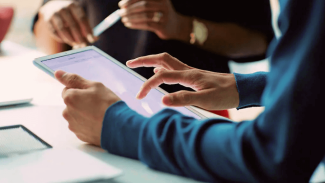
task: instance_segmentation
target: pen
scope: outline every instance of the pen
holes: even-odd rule
[[[119,12],[120,10],[119,9],[115,11],[108,16],[101,22],[96,26],[93,29],[93,33],[95,37],[96,35],[96,37],[103,33],[106,30],[112,26],[119,20],[122,18],[120,17]]]
[[[96,38],[97,37],[101,34],[106,30],[112,26],[119,20],[121,19],[120,15],[119,14],[120,9],[119,9],[115,11],[108,16],[96,26],[93,29],[93,34]],[[76,49],[81,48],[80,45],[76,45],[71,49]]]

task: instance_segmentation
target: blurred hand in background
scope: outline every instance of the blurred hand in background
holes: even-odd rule
[[[182,35],[182,30],[187,26],[191,24],[191,20],[187,19],[182,15],[176,12],[170,0],[123,0],[119,2],[119,6],[121,9],[121,15],[123,24],[127,27],[133,29],[146,30],[151,31],[155,33],[162,39],[178,39],[179,36]]]
[[[61,43],[65,43],[71,46],[76,47],[82,47],[87,46],[88,43],[95,43],[95,38],[93,35],[91,27],[90,27],[88,19],[83,9],[77,2],[71,1],[49,1],[44,5],[40,8],[39,15],[45,22],[49,31],[51,36],[57,41]]]

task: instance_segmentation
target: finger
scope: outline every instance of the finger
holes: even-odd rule
[[[140,12],[142,13],[138,13],[129,15],[123,17],[121,21],[123,22],[126,27],[133,29],[145,30],[154,31],[162,30],[163,28],[163,24],[165,20],[164,16],[158,21],[160,22],[156,22],[153,20],[154,14],[154,12]]]
[[[89,23],[89,21],[86,14],[81,6],[75,3],[72,3],[69,7],[72,13],[72,14],[77,21],[82,31],[83,36],[87,39],[89,43],[93,43],[97,40],[96,39],[93,34],[92,29]]]
[[[165,95],[162,99],[162,103],[167,106],[176,107],[184,106],[188,106],[193,105],[200,106],[202,102],[202,99],[201,99],[204,94],[202,92],[184,91],[179,91],[177,92]]]
[[[65,23],[59,13],[55,13],[52,18],[51,21],[57,31],[59,36],[63,39],[63,41],[69,44],[69,45],[73,45],[76,44],[70,32],[64,25]]]
[[[161,71],[165,71],[167,69],[157,67],[154,69],[154,73],[157,73]]]
[[[183,70],[192,69],[192,68],[173,57],[167,53],[161,53],[163,54],[151,55],[142,57],[126,62],[126,65],[131,68],[144,67],[160,67],[164,68],[168,70]]]
[[[58,33],[58,32],[54,27],[51,21],[48,21],[47,24],[48,27],[50,32],[52,33],[50,34],[57,42],[61,43],[65,42],[63,40]]]
[[[72,15],[69,9],[68,9],[65,8],[60,11],[60,14],[64,21],[68,24],[68,28],[72,34],[73,37],[75,41],[79,44],[83,43],[86,44],[86,42],[83,38],[81,30],[78,24]]]
[[[68,107],[67,108],[66,107],[62,113],[62,115],[68,123],[69,124],[68,127],[70,131],[74,132],[74,133],[78,131],[79,125],[76,119],[77,118],[79,117],[78,114],[75,113],[74,110]]]
[[[62,92],[61,95],[62,98],[64,98],[66,91],[70,88],[65,87]]]
[[[121,21],[125,24],[129,23],[132,24],[148,22],[152,22],[153,21],[152,19],[154,15],[154,13],[152,12],[142,12],[134,14],[123,16],[125,17],[122,17]]]
[[[154,32],[156,32],[162,29],[163,27],[163,25],[159,23],[155,22],[152,22],[151,20],[147,20],[149,21],[138,23],[126,22],[124,23],[125,27],[130,28],[128,29],[143,30]]]
[[[167,84],[180,84],[184,86],[190,87],[191,83],[192,82],[189,82],[187,77],[188,75],[186,72],[182,71],[169,71],[165,70],[164,72],[163,70],[159,72],[145,82],[140,89],[139,93],[137,94],[136,98],[141,99],[145,97],[149,92],[152,89],[156,88],[160,85],[164,83]]]
[[[80,140],[84,142],[88,142],[89,144],[89,139],[88,141],[89,137],[86,136],[81,133],[75,133],[76,137]],[[71,130],[71,129],[70,128],[70,130]]]
[[[75,89],[72,88],[68,89],[63,92],[62,93],[62,97],[64,102],[68,107],[73,108],[74,108],[74,109],[78,107],[78,105],[77,105],[80,101],[81,95],[83,94],[79,93],[82,91],[79,89]]]
[[[162,7],[162,3],[161,2],[151,1],[147,1],[143,0],[135,3],[131,5],[126,8],[122,8],[120,11],[120,15],[123,17],[127,15],[133,14],[136,13],[152,11],[151,12],[161,11]]]
[[[121,0],[118,4],[119,7],[121,8],[125,8],[137,2],[142,1],[140,0]]]
[[[65,108],[62,113],[62,115],[64,118],[64,120],[65,118],[67,122],[68,120],[69,124],[73,119],[68,108]]]
[[[89,87],[90,83],[91,82],[87,80],[78,75],[64,72],[65,71],[59,70],[55,72],[55,76],[58,81],[59,81],[68,88],[85,89]]]

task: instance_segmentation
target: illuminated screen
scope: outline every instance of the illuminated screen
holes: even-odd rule
[[[167,107],[162,104],[161,100],[164,94],[159,91],[155,89],[151,90],[145,98],[141,100],[136,99],[136,95],[144,82],[117,64],[102,55],[94,50],[88,50],[82,52],[76,53],[69,55],[42,61],[42,63],[54,71],[57,70],[62,70],[70,73],[74,73],[79,75],[89,80],[101,82],[115,93],[124,101],[125,101],[130,108],[147,117],[149,117],[163,109]],[[200,119],[201,117],[197,115],[188,109],[184,107],[171,107],[185,115]]]

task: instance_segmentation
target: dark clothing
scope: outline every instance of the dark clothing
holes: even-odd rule
[[[193,67],[218,72],[229,73],[228,62],[229,58],[224,57],[204,50],[192,45],[178,41],[172,40],[162,40],[154,33],[148,31],[132,30],[125,27],[121,22],[119,22],[101,34],[99,40],[94,45],[124,64],[128,60],[141,56],[166,52]],[[270,41],[273,37],[271,21],[271,12],[268,0],[234,0],[220,1],[202,0],[199,2],[192,0],[171,0],[177,12],[190,16],[193,16],[216,22],[232,22],[256,30],[260,31],[266,35]],[[117,9],[119,0],[79,0],[84,7],[88,15],[92,27],[94,27],[104,19],[111,13]],[[138,68],[134,70],[148,79],[153,75],[153,68]],[[179,85],[165,85],[161,87],[169,92],[173,92],[185,88]],[[265,55],[257,55],[256,57],[246,58],[235,60],[240,62],[244,62],[262,59]],[[47,2],[48,0],[43,1]]]
[[[183,115],[171,109],[165,109],[149,118],[143,117],[132,110],[122,101],[116,103],[107,109],[103,124],[101,143],[102,147],[112,153],[141,160],[150,167],[158,170],[211,182],[308,182],[315,169],[324,157],[325,153],[324,141],[325,137],[324,107],[325,99],[325,88],[323,84],[325,78],[323,74],[325,67],[325,0],[280,0],[281,13],[278,22],[282,35],[278,40],[274,40],[269,51],[273,53],[271,57],[271,70],[269,74],[257,73],[250,75],[243,75],[235,74],[240,98],[240,107],[246,107],[252,105],[264,105],[266,110],[254,120],[237,123],[222,119],[211,119],[197,120]],[[246,84],[255,82],[254,88]]]
[[[234,73],[235,78],[238,92],[239,93],[240,101],[239,105],[237,109],[241,109],[249,107],[255,107],[262,106],[261,101],[261,97],[264,91],[265,85],[266,87],[267,77],[268,72],[255,72],[257,73],[249,74],[240,74]]]

